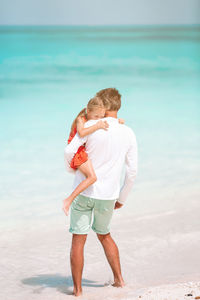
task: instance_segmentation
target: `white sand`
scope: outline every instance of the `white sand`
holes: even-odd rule
[[[104,255],[103,250],[93,231],[89,234],[85,249],[85,264],[83,276],[83,287],[84,295],[82,299],[93,300],[108,299],[140,299],[139,296],[147,300],[172,300],[195,299],[195,296],[200,296],[200,255],[200,236],[199,211],[194,205],[192,210],[187,208],[177,211],[173,210],[151,214],[134,216],[129,214],[128,210],[124,208],[115,212],[112,222],[112,234],[118,245],[120,252],[123,275],[127,284],[124,289],[111,287],[112,279],[112,274]],[[60,209],[59,213],[52,216],[32,219],[12,227],[1,229],[1,247],[0,251],[1,259],[1,268],[0,289],[2,300],[11,300],[36,299],[40,300],[59,299],[75,299],[72,295],[72,283],[69,258],[71,235],[68,231],[68,219]],[[194,296],[184,296],[190,293]]]

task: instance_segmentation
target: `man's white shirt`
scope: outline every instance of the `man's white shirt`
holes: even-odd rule
[[[105,200],[112,200],[117,199],[120,203],[124,204],[131,189],[134,183],[137,172],[137,162],[138,158],[137,149],[137,143],[135,135],[132,129],[123,124],[119,124],[118,119],[110,117],[100,119],[108,122],[109,126],[108,130],[100,129],[82,139],[77,133],[72,140],[71,143],[66,146],[64,153],[65,161],[68,171],[73,171],[70,167],[70,162],[80,146],[86,143],[86,152],[93,165],[94,170],[97,177],[97,181],[86,189],[81,194],[88,197]],[[78,170],[75,173],[74,188],[76,188],[86,177]],[[126,170],[124,183],[120,191],[120,181],[124,163],[126,167]],[[94,125],[98,120],[90,120],[85,123],[85,128]]]

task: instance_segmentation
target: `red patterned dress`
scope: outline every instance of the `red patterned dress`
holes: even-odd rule
[[[83,145],[81,146],[80,146],[78,150],[74,156],[70,164],[70,167],[74,169],[75,170],[82,164],[88,160],[88,156],[85,150],[85,146]],[[75,127],[73,131],[71,131],[69,136],[68,143],[69,144],[72,140],[76,134],[77,132],[77,128]]]

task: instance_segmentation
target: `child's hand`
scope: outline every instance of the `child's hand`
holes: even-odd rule
[[[97,129],[102,129],[107,130],[108,126],[109,128],[109,123],[108,125],[107,121],[103,121],[101,120],[96,123],[97,127]]]
[[[125,123],[124,119],[120,118],[119,117],[118,121],[120,124],[124,124]]]

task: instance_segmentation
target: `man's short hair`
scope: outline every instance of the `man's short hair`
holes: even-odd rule
[[[107,111],[118,111],[120,109],[121,105],[121,96],[117,89],[115,88],[105,88],[107,89],[103,89],[96,93],[96,96],[100,97],[102,100],[106,108],[107,107],[108,107]]]

